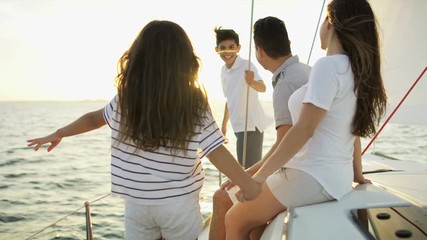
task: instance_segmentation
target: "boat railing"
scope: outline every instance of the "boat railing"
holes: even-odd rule
[[[91,217],[90,208],[90,204],[87,200],[84,205],[85,206],[86,220],[86,235],[87,240],[93,240],[92,227]]]
[[[94,204],[94,203],[103,199],[111,195],[112,194],[108,193],[99,197],[92,201],[88,201],[84,202],[83,206],[82,206],[78,208],[74,211],[64,216],[45,227],[36,232],[27,238],[25,240],[29,240],[34,238],[46,230],[60,222],[64,220],[68,217],[74,214],[75,214],[84,208],[85,208],[86,226],[86,239],[89,240],[93,240],[93,234],[92,223],[90,206]],[[219,186],[221,185],[223,180],[223,176],[221,172],[219,170],[218,172],[218,178]],[[205,224],[208,222],[210,221],[206,221]]]
[[[85,208],[86,224],[86,239],[89,240],[93,240],[92,227],[91,217],[90,206],[96,202],[101,200],[111,195],[110,193],[104,195],[99,197],[92,201],[87,201],[80,207],[74,211],[68,214],[57,220],[45,227],[41,229],[27,238],[25,240],[29,240],[34,238],[46,230],[60,222],[64,220],[68,217],[74,214],[75,214],[84,208]]]

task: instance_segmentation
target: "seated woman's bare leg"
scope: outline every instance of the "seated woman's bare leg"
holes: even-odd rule
[[[255,200],[242,203],[238,203],[233,205],[226,215],[225,221],[226,231],[226,239],[233,240],[248,239],[251,232],[258,227],[262,226],[272,219],[279,213],[287,209],[281,204],[273,195],[265,182],[262,188],[262,192]]]

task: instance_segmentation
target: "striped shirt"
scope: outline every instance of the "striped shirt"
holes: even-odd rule
[[[173,154],[168,150],[162,147],[153,152],[137,149],[134,143],[130,141],[124,142],[119,141],[120,121],[120,112],[118,111],[117,96],[110,101],[110,103],[104,107],[104,118],[112,131],[111,136],[111,172],[112,194],[141,204],[150,205],[157,205],[168,204],[184,200],[195,195],[199,195],[201,189],[204,181],[204,171],[202,166],[201,159],[218,147],[224,142],[224,138],[215,121],[211,113],[207,111],[205,120],[202,126],[196,126],[196,133],[189,141],[187,151],[180,150]]]

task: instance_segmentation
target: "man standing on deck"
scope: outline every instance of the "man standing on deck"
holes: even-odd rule
[[[256,51],[256,57],[259,63],[267,70],[273,73],[272,81],[273,89],[273,104],[275,120],[276,134],[276,141],[265,156],[253,166],[246,170],[252,176],[261,166],[264,161],[273,153],[280,142],[287,132],[292,126],[292,121],[288,106],[288,101],[293,92],[308,82],[308,79],[311,67],[305,64],[300,63],[297,55],[293,56],[291,50],[287,31],[283,21],[275,17],[265,17],[255,22],[254,27],[254,39]],[[226,212],[233,204],[227,192],[230,182],[226,181],[215,193],[213,197],[213,209],[210,226],[209,240],[225,240],[225,226],[224,221]],[[263,228],[253,233],[256,240],[262,234]]]

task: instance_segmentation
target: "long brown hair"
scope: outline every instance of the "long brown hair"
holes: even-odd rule
[[[355,91],[357,98],[357,106],[355,116],[352,125],[352,133],[355,135],[365,137],[375,134],[377,126],[386,109],[387,102],[387,98],[382,79],[380,65],[379,38],[374,14],[369,4],[366,0],[333,0],[328,6],[328,18],[334,28],[338,38],[344,50],[349,57],[354,75],[355,87]]]
[[[148,151],[156,150],[160,147],[165,147],[173,151],[187,148],[188,142],[195,133],[195,125],[201,125],[206,113],[209,109],[208,101],[205,92],[198,83],[199,59],[195,54],[190,40],[185,32],[178,24],[168,21],[162,21],[154,20],[145,26],[134,41],[129,50],[125,52],[119,61],[118,66],[117,86],[121,118],[120,127],[120,140],[124,141],[130,139],[141,149]]]

